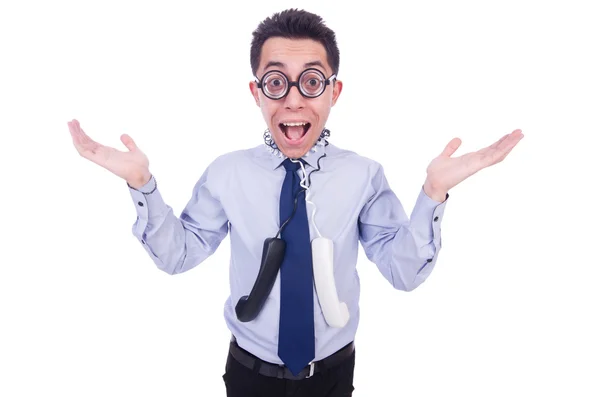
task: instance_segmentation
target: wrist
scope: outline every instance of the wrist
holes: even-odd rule
[[[426,180],[423,186],[423,191],[424,189],[425,194],[433,200],[439,202],[444,202],[448,193],[447,189],[445,189],[438,187],[433,184],[428,180]]]
[[[127,184],[133,188],[138,189],[142,187],[147,184],[150,180],[152,176],[150,172],[148,171],[144,171],[144,172],[131,178],[127,179]]]

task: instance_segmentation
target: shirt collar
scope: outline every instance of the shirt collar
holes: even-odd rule
[[[322,134],[313,146],[302,158],[305,163],[314,169],[318,168],[318,160],[325,151],[325,148],[328,143],[326,139],[329,135],[329,131],[327,129],[326,134]],[[287,158],[277,147],[273,141],[270,145],[266,140],[265,145],[265,149],[268,153],[269,157],[269,161],[273,169],[277,169]]]

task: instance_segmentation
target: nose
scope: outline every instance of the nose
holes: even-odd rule
[[[305,98],[301,94],[297,86],[292,86],[288,94],[285,98],[285,108],[291,110],[299,110],[304,108],[305,104]]]

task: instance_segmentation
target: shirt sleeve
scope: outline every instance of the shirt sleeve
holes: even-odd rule
[[[425,281],[432,271],[436,263],[442,245],[441,240],[441,224],[445,208],[449,195],[441,203],[432,199],[426,195],[422,186],[409,219],[400,201],[390,187],[388,183],[381,165],[377,165],[377,169],[372,180],[373,193],[359,214],[359,239],[369,260],[376,264],[383,276],[397,289],[407,291],[413,290]]]
[[[164,201],[154,176],[143,186],[137,189],[128,185],[137,213],[137,217],[132,227],[132,232],[149,255],[159,269],[169,274],[177,274],[192,269],[214,253],[228,232],[228,219],[219,201],[214,198],[209,189],[209,169],[207,169],[194,187],[192,196],[179,217],[175,215],[172,208]]]

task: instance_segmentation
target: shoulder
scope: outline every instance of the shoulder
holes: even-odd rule
[[[254,147],[230,151],[219,155],[212,159],[208,164],[202,175],[201,180],[202,183],[207,183],[214,188],[218,186],[227,185],[242,177],[252,177],[257,166],[264,166],[268,164],[267,159],[267,155],[272,155],[265,149],[264,145],[259,145]]]
[[[217,156],[209,164],[207,170],[211,173],[216,173],[220,174],[224,172],[232,171],[240,167],[246,167],[250,164],[256,161],[256,159],[260,158],[262,153],[266,153],[266,151],[262,150],[261,146],[255,146],[255,147],[230,151]]]
[[[209,161],[207,166],[202,172],[194,187],[195,190],[203,189],[208,191],[216,198],[233,186],[239,181],[239,177],[247,174],[255,160],[259,154],[259,146],[256,147],[231,151],[218,155]]]
[[[326,152],[327,152],[327,156],[339,166],[372,176],[382,172],[382,165],[377,161],[371,158],[361,154],[355,151],[339,147],[330,143],[327,147]]]

